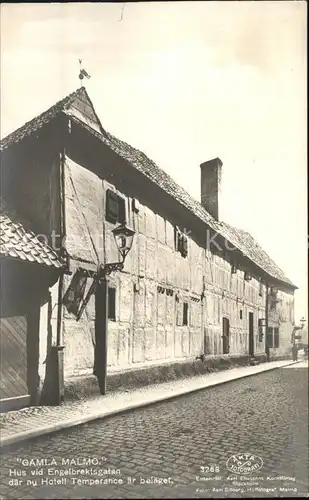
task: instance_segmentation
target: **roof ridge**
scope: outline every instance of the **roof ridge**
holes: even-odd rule
[[[53,105],[44,111],[38,114],[10,133],[0,140],[0,150],[4,149],[9,142],[10,144],[10,140],[13,136],[17,136],[20,132],[36,122],[40,119],[43,121],[45,117],[51,115],[55,115],[59,112],[66,106],[72,102],[81,92],[86,90],[85,87],[80,87],[74,91],[59,100]]]

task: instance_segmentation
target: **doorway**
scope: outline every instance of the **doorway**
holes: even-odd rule
[[[253,313],[251,312],[249,312],[249,354],[251,357],[254,356],[254,330]]]
[[[223,339],[223,354],[229,354],[230,345],[229,344],[229,319],[224,317],[223,320],[222,341]]]

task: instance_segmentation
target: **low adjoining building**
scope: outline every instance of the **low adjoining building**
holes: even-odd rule
[[[15,210],[1,199],[0,204],[0,269],[1,291],[0,314],[1,347],[0,380],[0,400],[1,412],[36,404],[44,397],[50,402],[53,398],[53,375],[49,361],[52,350],[51,328],[47,328],[48,322],[43,313],[46,309],[52,322],[52,315],[49,289],[58,279],[62,269],[62,265],[56,253],[43,242],[30,230],[28,221],[18,215]],[[53,326],[56,328],[56,318]]]

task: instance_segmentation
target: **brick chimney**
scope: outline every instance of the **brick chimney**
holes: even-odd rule
[[[223,162],[218,158],[216,158],[205,162],[200,165],[201,169],[201,203],[206,210],[217,220],[219,220],[219,203],[221,192],[221,182],[222,168]]]

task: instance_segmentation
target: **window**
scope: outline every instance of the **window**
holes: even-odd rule
[[[188,325],[188,303],[184,302],[183,305],[183,325]]]
[[[179,251],[180,245],[180,239],[181,233],[178,227],[176,226],[174,229],[174,236],[175,250],[178,251]]]
[[[270,348],[274,347],[273,346],[273,327],[268,327],[267,336],[267,346]]]
[[[116,321],[116,288],[112,287],[109,287],[108,290],[108,319],[113,320],[111,321]]]
[[[187,257],[188,253],[188,238],[187,236],[183,234],[182,236],[181,243],[181,254],[183,257]]]
[[[262,342],[263,340],[264,335],[263,328],[263,324],[264,320],[261,318],[259,318],[258,321],[258,330],[259,338],[259,342]]]
[[[125,199],[118,195],[112,190],[106,190],[106,220],[114,224],[118,222],[119,223],[126,223],[126,218]]]
[[[274,348],[278,348],[279,346],[279,329],[280,328],[276,327],[274,329]]]
[[[243,317],[243,312],[241,308],[240,313],[240,319],[244,318]]]
[[[263,294],[263,284],[261,280],[259,283],[259,296],[262,296]]]
[[[188,237],[180,231],[180,230],[176,225],[174,234],[175,236],[175,250],[180,253],[183,257],[187,257],[188,253]]]

